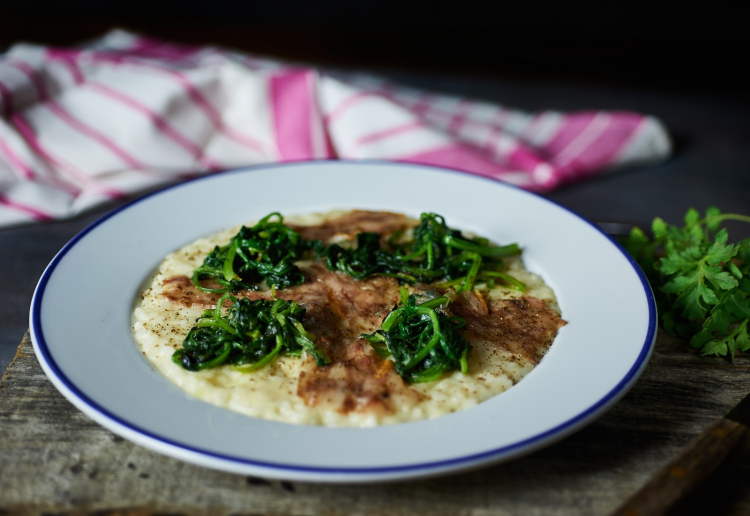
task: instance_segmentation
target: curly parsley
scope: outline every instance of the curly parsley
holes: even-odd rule
[[[691,209],[686,214],[684,227],[669,225],[660,218],[655,218],[652,224],[653,240],[640,229],[635,227],[624,244],[626,248],[641,265],[655,291],[662,324],[666,332],[690,339],[690,345],[700,349],[703,355],[729,356],[733,361],[736,351],[744,352],[750,350],[750,336],[747,331],[750,318],[750,237],[735,244],[728,243],[728,231],[719,227],[724,221],[731,220],[750,222],[750,217],[736,214],[725,214],[715,207],[710,207],[702,219],[698,211]]]

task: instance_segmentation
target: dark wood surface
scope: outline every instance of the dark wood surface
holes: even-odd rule
[[[365,485],[331,485],[270,481],[205,469],[162,456],[120,438],[83,415],[59,394],[42,372],[26,336],[0,385],[0,514],[167,514],[337,515],[352,514],[395,515],[608,515],[639,489],[693,439],[750,392],[750,359],[742,357],[733,366],[720,358],[700,358],[682,342],[660,334],[653,357],[638,383],[615,407],[597,421],[563,441],[521,459],[469,473],[419,481]],[[712,515],[737,515],[750,513],[750,459],[744,458],[729,480],[711,488],[710,497],[694,501],[678,514]]]
[[[741,455],[745,453],[750,431],[747,426],[722,417],[714,422],[684,448],[681,453],[654,475],[648,483],[622,505],[612,516],[663,516],[671,509],[685,500],[686,496],[702,487],[703,483],[728,461],[732,455]]]

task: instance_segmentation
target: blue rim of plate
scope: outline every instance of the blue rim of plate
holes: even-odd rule
[[[143,429],[117,416],[89,398],[64,374],[52,357],[46,342],[41,325],[41,303],[47,283],[59,263],[71,248],[95,228],[116,215],[151,197],[198,181],[209,180],[227,174],[247,173],[272,168],[292,167],[322,162],[356,164],[370,164],[428,169],[443,172],[467,175],[464,171],[425,165],[375,160],[317,160],[286,163],[266,164],[235,169],[211,175],[198,177],[162,188],[139,197],[109,212],[86,227],[65,245],[46,268],[35,290],[31,308],[31,322],[34,339],[43,359],[60,382],[84,404],[104,417],[138,434],[168,446],[203,456],[241,465],[307,473],[341,474],[341,473],[366,475],[421,471],[427,473],[448,467],[488,462],[493,459],[533,449],[535,444],[541,445],[548,438],[555,436],[561,438],[573,431],[608,405],[617,401],[635,381],[645,367],[653,347],[657,328],[657,318],[655,300],[649,283],[639,265],[616,240],[609,236],[597,225],[571,209],[539,195],[490,178],[469,174],[475,178],[482,179],[500,186],[518,190],[552,204],[570,213],[594,228],[609,240],[627,260],[640,279],[647,300],[649,319],[647,335],[636,361],[619,383],[597,402],[576,416],[546,431],[512,444],[480,453],[439,461],[406,465],[363,468],[315,467],[244,459],[216,453],[180,443]]]

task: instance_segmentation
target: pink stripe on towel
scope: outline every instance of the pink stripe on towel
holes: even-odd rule
[[[75,50],[51,48],[46,51],[46,58],[51,61],[63,63],[68,69],[73,77],[76,84],[81,84],[86,80],[77,64],[77,60],[81,52],[80,50]]]
[[[624,147],[630,140],[644,120],[641,116],[629,113],[615,113],[610,116],[608,125],[576,155],[569,158],[566,165],[577,170],[595,172],[611,163],[620,153]]]
[[[12,169],[18,172],[21,177],[30,181],[50,187],[66,193],[70,195],[78,195],[81,191],[81,189],[54,176],[42,175],[38,173],[20,157],[10,145],[4,141],[0,139],[0,148]]]
[[[279,152],[283,161],[310,159],[314,157],[312,136],[311,117],[312,108],[311,103],[308,71],[295,69],[276,74],[272,77],[270,86],[275,125],[276,140]]]
[[[141,113],[150,119],[156,128],[158,128],[163,134],[188,152],[197,160],[211,170],[215,171],[220,169],[221,167],[218,163],[205,156],[203,150],[196,144],[183,135],[178,131],[163,117],[155,111],[131,97],[128,96],[108,86],[95,82],[89,82],[86,86],[97,92],[121,103]]]
[[[332,123],[341,116],[353,106],[368,98],[378,96],[375,92],[369,91],[362,91],[354,94],[341,102],[328,114],[324,118],[324,123],[327,125]]]
[[[187,58],[201,51],[202,47],[171,43],[142,36],[138,36],[130,50],[133,53],[145,57],[160,59],[179,60]]]
[[[13,109],[13,98],[12,91],[0,81],[0,102],[2,102],[2,111],[0,111],[0,116],[5,117],[9,116]]]
[[[510,170],[498,164],[483,156],[475,150],[460,144],[450,144],[432,150],[398,158],[396,161],[440,166],[471,173],[473,174],[498,179]]]
[[[569,145],[589,126],[596,116],[597,113],[587,112],[575,113],[567,115],[555,134],[544,146],[544,150],[546,154],[554,159],[557,156]]]
[[[355,150],[364,145],[388,138],[400,136],[402,134],[421,129],[425,129],[424,124],[418,121],[414,121],[399,125],[390,128],[377,131],[367,134],[358,138],[350,148],[345,151],[345,156],[351,155]]]
[[[6,58],[8,64],[21,71],[34,86],[36,90],[38,99],[43,101],[48,99],[48,93],[46,83],[38,70],[37,70],[28,63],[22,60],[15,58]]]
[[[161,67],[143,60],[136,57],[128,57],[119,54],[100,52],[90,54],[91,60],[117,65],[131,65],[152,71],[172,79],[180,85],[197,108],[210,120],[216,129],[228,138],[257,152],[262,155],[267,156],[268,152],[264,145],[257,139],[226,125],[222,119],[221,115],[205,97],[197,87],[193,85],[183,73],[168,67]]]
[[[41,142],[37,137],[33,130],[26,120],[18,114],[13,114],[12,119],[20,134],[24,137],[26,141],[38,154],[82,184],[86,184],[92,182],[93,178],[71,163],[57,156],[54,156]],[[126,193],[106,186],[102,186],[101,191],[111,198],[119,198],[124,196]]]
[[[47,221],[54,220],[54,217],[50,214],[46,213],[35,208],[11,199],[7,197],[0,192],[0,204],[23,213],[36,221]]]
[[[9,162],[15,170],[21,173],[21,177],[32,180],[36,175],[32,169],[26,164],[23,161],[10,146],[4,141],[0,139],[0,148],[3,152]]]
[[[144,164],[132,156],[127,152],[116,144],[109,138],[100,132],[94,129],[72,115],[59,104],[53,100],[49,100],[46,105],[49,110],[67,123],[71,127],[88,137],[96,141],[109,150],[129,166],[137,169],[144,168]]]

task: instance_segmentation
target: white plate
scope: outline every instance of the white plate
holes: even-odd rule
[[[293,480],[337,482],[361,482],[431,476],[515,458],[560,439],[601,415],[630,388],[647,363],[655,338],[656,316],[652,293],[642,273],[625,252],[590,222],[550,201],[499,182],[436,168],[388,163],[310,162],[243,169],[184,183],[144,197],[106,215],[76,236],[51,262],[37,286],[31,309],[31,336],[38,359],[53,384],[80,410],[113,432],[154,451],[203,466],[238,473]],[[244,416],[190,397],[155,370],[137,350],[130,333],[130,315],[142,289],[166,255],[197,238],[278,211],[291,214],[349,208],[400,211],[415,216],[426,210],[443,214],[451,226],[479,233],[498,243],[519,242],[527,268],[540,274],[556,293],[567,325],[561,329],[549,353],[517,386],[475,407],[435,419],[367,429],[297,426]]]

